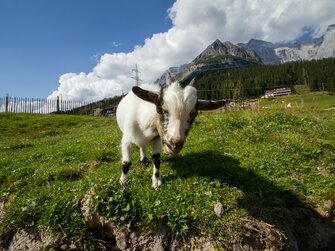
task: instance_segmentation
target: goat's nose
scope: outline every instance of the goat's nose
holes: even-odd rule
[[[180,140],[176,140],[172,139],[171,141],[171,145],[175,148],[178,149],[182,147],[184,143],[184,141]]]

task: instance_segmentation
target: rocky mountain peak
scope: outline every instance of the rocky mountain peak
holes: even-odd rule
[[[195,63],[201,60],[201,59],[205,59],[209,57],[226,56],[231,56],[240,58],[248,60],[254,60],[260,62],[260,60],[255,52],[247,51],[246,50],[226,40],[223,44],[219,39],[216,39],[213,43],[208,46],[200,55],[195,58],[193,62]]]
[[[333,25],[329,25],[325,33],[321,37],[315,38],[309,40],[296,43],[292,46],[288,45],[282,45],[275,48],[275,52],[280,59],[280,63],[283,63],[300,60],[304,60],[321,59],[331,57],[335,57],[335,24],[331,24]]]
[[[189,64],[183,65],[179,67],[170,68],[169,70],[172,74],[178,78],[187,82],[194,77],[198,77],[211,71],[226,69],[246,67],[257,64],[261,63],[260,59],[256,53],[252,51],[248,51],[228,41],[223,43],[218,39],[217,39],[211,44]],[[165,83],[165,73],[160,78],[156,80],[156,83],[162,84]]]
[[[247,42],[248,47],[253,48],[251,47],[258,46],[265,46],[274,47],[273,43],[262,40],[256,39],[250,39],[248,43]]]
[[[276,64],[280,63],[280,60],[277,55],[276,55],[274,50],[275,46],[273,43],[261,40],[255,39],[250,39],[248,43],[246,44],[239,44],[240,46],[246,50],[256,52],[257,54],[261,59],[264,64]]]
[[[335,29],[335,24],[332,24],[327,27],[327,32],[332,30]]]

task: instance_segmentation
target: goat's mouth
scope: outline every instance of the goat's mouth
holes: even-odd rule
[[[177,154],[181,151],[183,147],[183,143],[178,145],[174,146],[168,142],[164,141],[163,142],[164,150],[169,154]]]

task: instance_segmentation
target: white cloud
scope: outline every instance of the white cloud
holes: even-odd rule
[[[112,46],[117,47],[118,47],[122,44],[121,43],[114,41],[112,41]]]
[[[164,33],[153,34],[151,38],[147,38],[142,46],[135,46],[134,50],[128,53],[107,53],[101,56],[91,73],[68,73],[61,76],[59,81],[60,85],[49,97],[61,95],[63,99],[74,100],[97,100],[121,94],[129,91],[134,82],[130,77],[135,64],[138,64],[141,75],[141,79],[145,82],[153,82],[169,67],[189,62],[194,58],[213,41],[218,38],[223,41],[246,42],[252,38],[261,39],[274,42],[285,40],[292,40],[303,34],[305,26],[314,27],[316,36],[322,34],[329,24],[335,23],[335,6],[332,0],[233,0],[177,0],[169,10],[169,17],[172,21],[173,27]]]
[[[82,72],[78,74],[72,73],[68,73],[61,76],[59,80],[60,84],[57,91],[54,91],[48,98],[54,98],[57,96],[61,96],[63,100],[77,100],[86,101],[99,100],[108,97],[116,95],[122,95],[122,88],[130,88],[130,86],[121,86],[120,82],[121,83],[125,82],[124,76],[121,75],[116,78],[108,79],[99,77],[93,73],[86,74]]]

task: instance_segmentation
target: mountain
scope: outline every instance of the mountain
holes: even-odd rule
[[[185,64],[178,66],[174,67],[170,67],[167,71],[171,73],[170,74],[174,77],[184,70],[187,66],[187,64]],[[165,73],[160,77],[160,78],[155,81],[156,84],[164,84],[166,79],[164,78],[166,78]]]
[[[323,37],[322,36],[323,40],[317,52],[317,56],[316,54],[317,59],[332,57],[335,57],[335,24],[328,26],[327,30]]]
[[[260,40],[252,39],[247,43],[240,43],[235,45],[228,41],[223,43],[217,39],[211,44],[190,63],[182,65],[178,67],[172,67],[168,70],[180,80],[188,82],[192,78],[202,76],[210,72],[218,70],[236,68],[246,67],[262,63],[268,65],[280,64],[295,61],[321,59],[335,57],[335,24],[329,26],[323,36],[304,41],[293,43],[282,43],[276,44],[269,42]],[[165,83],[165,74],[155,82],[157,83]]]
[[[261,60],[256,53],[252,51],[248,51],[242,48],[227,41],[223,43],[217,39],[211,44],[190,63],[179,67],[173,67],[169,69],[171,73],[179,79],[188,82],[192,78],[201,76],[209,72],[218,70],[236,68],[246,67],[257,64],[261,64]],[[165,74],[155,82],[160,84],[165,82]]]
[[[203,51],[200,55],[196,57],[193,61],[194,64],[198,64],[202,62],[215,61],[223,62],[225,63],[229,63],[233,61],[227,59],[241,59],[247,61],[260,62],[260,60],[256,53],[252,51],[248,51],[227,41],[223,43],[219,40],[217,39]]]
[[[328,26],[328,27],[324,35],[318,38],[308,40],[295,43],[287,43],[275,44],[268,42],[260,40],[251,39],[247,44],[240,43],[239,46],[247,50],[252,50],[256,52],[261,59],[264,64],[277,64],[295,61],[305,60],[320,59],[331,57],[335,57],[335,24]]]
[[[246,50],[256,52],[257,54],[261,59],[264,64],[279,64],[280,62],[280,58],[276,55],[275,50],[276,46],[273,43],[260,40],[252,39],[246,44],[240,43],[238,45]]]

